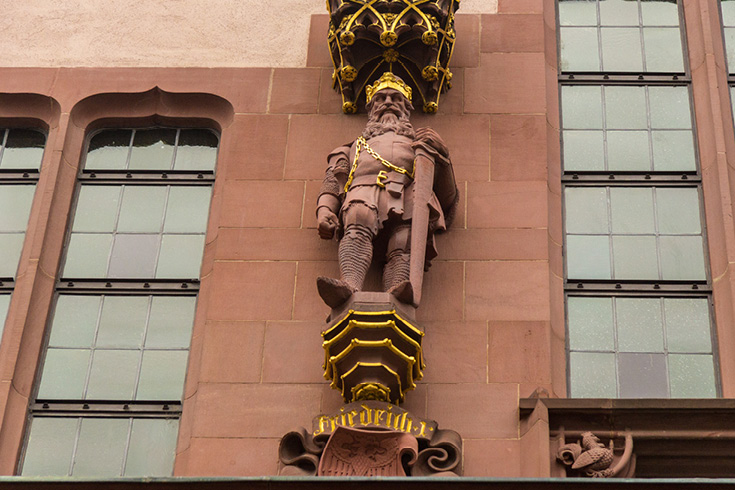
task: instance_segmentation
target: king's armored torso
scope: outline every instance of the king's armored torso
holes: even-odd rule
[[[410,177],[413,173],[414,159],[414,152],[412,147],[413,139],[407,136],[399,135],[390,131],[366,140],[367,146],[357,142],[351,146],[349,161],[354,162],[359,146],[359,154],[357,158],[357,165],[354,170],[353,177],[350,187],[354,187],[362,185],[376,185],[392,182],[399,182],[405,185],[410,182]],[[393,166],[405,171],[405,174],[385,164],[380,158],[388,162]]]

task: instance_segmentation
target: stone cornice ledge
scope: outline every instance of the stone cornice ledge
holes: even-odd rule
[[[562,426],[570,430],[579,429],[583,430],[622,431],[627,429],[633,431],[699,431],[699,437],[712,436],[716,434],[705,434],[700,431],[714,431],[720,436],[727,434],[735,439],[735,399],[573,399],[551,398],[522,398],[519,403],[521,420],[529,417],[540,403],[548,414],[548,421],[551,429]]]

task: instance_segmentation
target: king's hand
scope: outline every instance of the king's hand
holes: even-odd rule
[[[328,240],[333,238],[339,224],[339,220],[336,214],[326,207],[320,207],[317,212],[318,232],[320,238]]]

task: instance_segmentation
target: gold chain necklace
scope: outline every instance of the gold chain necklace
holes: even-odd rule
[[[410,171],[395,165],[381,157],[376,151],[371,148],[364,137],[360,135],[356,142],[356,152],[350,172],[344,190],[348,191],[353,180],[354,174],[357,168],[359,156],[363,146],[369,154],[383,165],[393,171],[406,175],[412,179],[414,178],[415,170],[415,160],[412,170]],[[385,175],[378,174],[377,184],[384,188],[384,185],[381,181],[381,177],[385,179]],[[380,174],[384,174],[382,170]]]

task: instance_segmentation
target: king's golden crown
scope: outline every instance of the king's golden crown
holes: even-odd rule
[[[391,72],[386,72],[372,85],[366,86],[366,102],[369,103],[375,94],[381,90],[388,88],[396,90],[403,94],[410,102],[412,99],[412,88]]]

